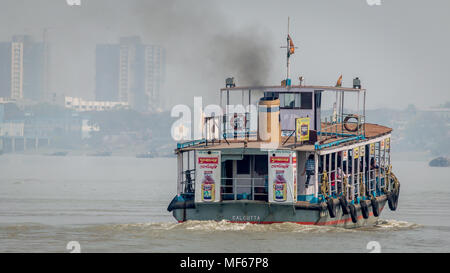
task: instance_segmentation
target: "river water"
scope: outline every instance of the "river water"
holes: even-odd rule
[[[392,212],[386,207],[376,228],[347,229],[318,226],[304,226],[290,223],[269,225],[235,224],[224,222],[203,222],[195,221],[177,224],[166,208],[176,192],[176,158],[139,159],[131,157],[109,157],[18,155],[0,155],[0,252],[69,252],[66,247],[70,241],[78,241],[82,252],[369,252],[371,244],[379,245],[381,252],[450,252],[450,168],[430,168],[426,161],[393,160],[393,170],[402,183],[399,207],[396,212]]]

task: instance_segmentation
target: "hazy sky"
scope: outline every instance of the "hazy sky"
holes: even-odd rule
[[[304,75],[307,84],[334,85],[339,75],[344,74],[344,85],[350,86],[353,77],[358,76],[362,79],[363,86],[368,89],[368,107],[404,107],[412,103],[422,107],[438,105],[450,99],[450,89],[446,83],[450,72],[450,0],[381,0],[380,6],[369,6],[366,0],[294,0],[290,1],[232,0],[222,1],[126,0],[81,0],[81,6],[68,6],[65,0],[0,0],[0,41],[9,41],[12,34],[33,34],[37,40],[42,40],[43,29],[48,27],[48,38],[51,43],[51,90],[58,93],[90,99],[94,98],[95,80],[95,44],[100,43],[115,43],[123,35],[140,35],[145,43],[164,45],[167,51],[167,80],[163,96],[167,105],[178,103],[192,104],[194,95],[204,97],[206,103],[215,102],[226,77],[235,75],[238,85],[255,83],[278,84],[285,76],[285,52],[279,48],[285,43],[287,16],[291,17],[291,35],[298,49],[292,59],[291,75],[295,84],[299,75]]]

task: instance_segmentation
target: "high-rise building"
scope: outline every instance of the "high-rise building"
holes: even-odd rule
[[[151,109],[157,109],[161,108],[161,91],[162,85],[165,80],[165,51],[163,47],[153,45],[149,45],[145,47],[145,69],[146,73],[145,78],[145,93],[148,97],[148,102]]]
[[[138,36],[121,37],[119,44],[106,44],[98,45],[96,51],[96,100],[120,101],[128,103],[133,109],[142,111],[155,110],[161,107],[161,103],[160,94],[162,85],[164,81],[164,74],[165,54],[164,49],[159,46],[149,45],[144,45]]]
[[[97,101],[119,101],[119,45],[113,44],[100,44],[96,46],[96,88],[95,97]]]
[[[148,110],[148,101],[145,95],[144,82],[145,84],[145,69],[144,48],[139,37],[137,36],[131,36],[129,37],[122,37],[120,40],[119,65],[119,100],[123,102],[127,102],[134,108],[138,110]]]
[[[6,42],[2,42],[1,44],[0,42],[0,97],[3,98],[10,98],[11,96],[11,43]]]
[[[11,42],[6,42],[0,43],[0,96],[5,98],[39,100],[43,98],[44,93],[43,89],[45,68],[44,70],[44,44],[33,42],[31,37],[26,35],[18,35],[13,37]]]

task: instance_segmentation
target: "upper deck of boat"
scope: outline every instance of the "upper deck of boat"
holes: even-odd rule
[[[340,87],[336,86],[309,85],[293,85],[288,86],[277,85],[267,86],[241,86],[221,88],[220,90],[221,92],[228,91],[233,91],[254,90],[258,90],[267,92],[274,91],[281,91],[285,92],[287,91],[294,92],[309,91],[313,90],[334,91],[356,92],[358,93],[367,91],[363,88]]]
[[[247,149],[262,149],[267,150],[268,142],[241,138],[239,139],[227,139],[227,141],[223,140],[212,142],[208,141],[208,143],[201,143],[184,148],[176,149],[179,151],[202,150],[215,150],[238,149],[246,148]],[[365,123],[365,134],[364,139],[359,139],[344,141],[339,144],[327,148],[323,148],[322,150],[333,149],[337,147],[341,147],[350,145],[379,137],[388,134],[392,132],[392,128],[391,128],[377,124]],[[314,143],[308,143],[302,144],[298,142],[296,144],[294,136],[288,137],[282,135],[281,141],[277,149],[282,149],[311,152],[316,150]],[[327,144],[348,138],[349,137],[331,135],[327,134],[323,134],[317,137],[320,145]],[[330,124],[322,123],[322,128]],[[343,129],[343,133],[353,133]],[[342,127],[340,123],[339,123],[334,126]]]

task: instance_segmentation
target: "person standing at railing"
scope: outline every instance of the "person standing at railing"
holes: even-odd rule
[[[347,176],[343,171],[341,168],[341,166],[340,162],[338,162],[338,166],[336,174],[337,180],[336,178],[337,186],[337,193],[341,193],[343,189],[343,181],[344,177],[348,177]]]
[[[187,193],[194,193],[193,186],[193,181],[191,177],[191,170],[186,170],[185,175],[185,188],[184,192]]]
[[[380,185],[378,180],[379,180],[378,174],[379,166],[376,164],[375,159],[373,156],[370,160],[370,169],[369,167],[370,175],[370,179],[375,179],[376,187],[376,189],[379,193],[380,189]],[[372,184],[371,186],[373,186]]]
[[[307,176],[305,184],[305,188],[308,188],[311,176],[315,175],[315,163],[314,156],[312,153],[308,158],[305,164],[305,168],[302,174],[300,175],[304,176],[306,172],[306,174]]]

